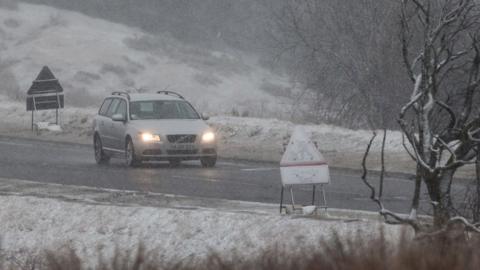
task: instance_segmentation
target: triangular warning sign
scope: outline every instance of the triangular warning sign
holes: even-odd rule
[[[44,66],[38,75],[36,79],[32,84],[30,88],[27,93],[29,95],[34,95],[54,93],[59,93],[63,92],[63,89],[59,82],[55,77],[50,69],[46,66]]]
[[[49,66],[44,66],[38,75],[35,81],[55,80],[57,80],[56,79],[52,72],[48,67]]]
[[[330,178],[328,165],[324,157],[320,152],[301,127],[296,127],[292,135],[288,145],[280,163],[282,184],[284,185],[305,184],[326,184],[330,182]]]
[[[281,161],[281,165],[309,164],[313,163],[324,164],[326,165],[326,160],[320,152],[315,145],[309,138],[301,127],[296,127],[291,137]]]

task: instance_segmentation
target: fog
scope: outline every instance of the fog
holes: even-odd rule
[[[303,89],[301,93],[290,93],[289,96],[308,106],[308,110],[299,110],[301,115],[295,118],[303,121],[336,123],[352,127],[364,127],[373,120],[378,127],[385,121],[390,128],[396,124],[389,121],[400,107],[387,103],[389,98],[380,94],[386,88],[393,99],[401,100],[402,90],[407,82],[402,65],[398,34],[398,13],[393,2],[364,1],[360,3],[353,1],[341,2],[329,0],[300,2],[287,0],[278,1],[264,0],[241,0],[237,1],[209,0],[188,1],[184,0],[89,0],[81,1],[59,0],[30,0],[31,3],[40,3],[64,9],[78,11],[93,17],[101,18],[139,28],[157,35],[170,35],[183,42],[199,47],[226,51],[239,50],[259,56],[259,64],[272,70],[284,74]],[[366,109],[366,107],[383,107],[381,111],[387,110],[385,119],[367,120],[364,116],[370,114],[378,114],[377,108]],[[372,103],[361,97],[365,91],[379,97]],[[343,64],[353,67],[356,74],[340,69]],[[325,44],[330,47],[329,51],[319,52],[318,48]]]
[[[55,7],[77,11],[92,16],[140,28],[150,32],[162,34],[167,32],[181,40],[203,46],[222,48],[226,46],[248,50],[257,50],[261,48],[267,26],[268,11],[263,0],[241,0],[235,1],[213,0],[103,0],[85,0],[81,1],[61,0],[26,0],[25,2],[50,5]]]
[[[296,229],[292,223],[306,222],[308,229],[288,240],[297,248],[325,232],[322,219],[337,227],[350,224],[377,230],[378,216],[363,211],[377,211],[387,223],[407,224],[430,241],[430,236],[448,237],[448,229],[463,223],[465,232],[480,232],[480,6],[477,0],[55,0],[0,0],[0,182],[4,211],[0,207],[0,219],[12,221],[0,223],[0,231],[15,232],[6,242],[6,250],[28,251],[46,243],[78,243],[78,250],[101,253],[97,240],[105,241],[113,251],[115,240],[126,248],[138,236],[152,236],[151,229],[161,233],[149,240],[175,255],[179,249],[187,251],[178,258],[187,259],[206,248],[223,242],[249,252],[264,244],[274,244],[276,228],[288,232]],[[321,184],[325,214],[310,193],[305,185]],[[298,185],[301,200],[294,199],[292,185]],[[248,201],[250,206],[237,205],[227,200]],[[283,201],[291,196],[291,207],[284,208]],[[240,213],[246,228],[238,227]],[[85,201],[85,207],[67,207]],[[130,220],[145,220],[140,227]],[[147,212],[137,211],[142,206],[150,206]],[[303,215],[319,214],[312,219],[299,216]]]
[[[356,128],[387,127],[393,129],[399,128],[396,122],[401,105],[408,101],[412,86],[402,54],[400,11],[399,1],[362,1],[310,0],[305,1],[285,0],[238,0],[234,1],[214,0],[87,0],[80,1],[62,0],[23,0],[35,4],[42,4],[61,9],[79,12],[92,17],[107,20],[147,32],[162,38],[170,37],[202,52],[217,51],[228,53],[242,60],[244,56],[255,56],[255,65],[283,77],[289,82],[288,87],[267,79],[260,88],[268,94],[289,100],[290,112],[279,113],[280,117],[289,120],[314,123],[329,123]],[[205,71],[211,63],[203,60],[205,65],[199,67],[201,74],[194,75],[204,85],[219,84],[222,80]],[[252,108],[239,108],[243,106],[234,104],[227,110],[241,114],[244,110],[247,116],[270,117],[277,114],[273,109],[267,114],[260,112],[251,113]],[[11,72],[4,68],[1,75],[7,88],[15,90],[15,83],[10,80]],[[85,91],[83,96],[76,97],[75,105],[84,105],[95,98]],[[129,78],[123,83],[124,87],[142,87],[139,82]],[[144,39],[140,34],[138,39],[151,49],[159,42]],[[0,5],[13,8],[19,0],[2,0]],[[105,67],[116,67],[107,62],[99,71],[105,72]],[[7,89],[14,98],[19,96],[16,91]],[[264,106],[262,101],[252,107]],[[217,66],[221,71],[225,66]],[[235,99],[230,95],[229,100]]]

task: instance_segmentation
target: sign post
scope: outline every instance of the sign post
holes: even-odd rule
[[[33,82],[30,88],[27,93],[26,106],[27,111],[32,111],[32,132],[34,129],[34,112],[38,110],[45,110],[56,109],[56,117],[55,121],[58,126],[58,111],[60,108],[64,108],[64,98],[63,89],[59,82],[48,67],[44,66],[37,77]]]
[[[287,146],[284,154],[280,163],[280,168],[282,185],[280,199],[280,213],[284,207],[283,203],[284,192],[285,188],[289,188],[290,192],[292,206],[295,210],[295,203],[293,191],[293,185],[312,185],[312,205],[315,205],[315,197],[316,187],[319,185],[323,196],[323,205],[320,207],[327,209],[327,204],[324,186],[330,183],[330,177],[328,164],[323,156],[312,141],[308,137],[301,127],[296,127]]]

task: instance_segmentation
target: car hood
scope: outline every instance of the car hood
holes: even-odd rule
[[[130,125],[139,132],[150,132],[154,134],[162,135],[187,134],[200,134],[204,132],[210,128],[203,120],[199,119],[178,119],[176,120],[136,120],[130,121]]]

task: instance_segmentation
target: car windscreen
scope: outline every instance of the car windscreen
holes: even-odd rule
[[[130,118],[133,120],[158,119],[198,119],[200,118],[198,114],[189,103],[185,101],[169,100],[151,100],[147,101],[135,101],[130,103]]]

